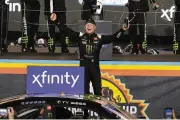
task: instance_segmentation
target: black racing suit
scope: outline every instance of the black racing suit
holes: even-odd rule
[[[128,5],[127,5],[129,9],[129,16],[130,24],[131,24],[129,29],[129,33],[131,41],[133,46],[132,53],[133,55],[134,53],[138,54],[139,50],[140,50],[142,54],[146,54],[144,53],[147,52],[147,42],[145,38],[145,31],[146,27],[145,29],[146,20],[147,16],[146,18],[146,12],[150,11],[149,10],[148,0],[128,0]],[[140,36],[140,38],[138,38],[137,33],[137,27],[139,28]],[[155,0],[151,0],[149,1],[155,3]]]
[[[39,0],[21,0],[22,2],[22,15],[23,23],[22,21],[23,26],[22,35],[22,50],[23,52],[27,52],[29,50],[32,52],[34,52],[35,48],[35,36],[38,31],[39,27],[40,8],[40,5]]]
[[[8,48],[7,44],[7,40],[8,26],[8,18],[9,14],[8,16],[9,10],[9,9],[8,5],[5,4],[5,0],[1,0],[0,3],[0,18],[1,22],[0,27],[0,33],[1,39],[2,41],[1,40],[0,45],[2,43],[1,48],[2,46],[2,51],[5,52],[7,52],[7,46]]]
[[[85,69],[84,89],[84,91],[85,94],[90,94],[90,82],[91,80],[94,92],[95,95],[102,96],[101,80],[101,76],[99,64],[99,55],[103,44],[108,44],[119,38],[123,33],[124,31],[121,29],[114,34],[112,35],[102,35],[102,36],[95,33],[91,34],[76,32],[72,30],[67,27],[60,26],[57,21],[60,31],[65,33],[69,35],[76,40],[77,40],[80,54],[80,66],[84,67]],[[84,111],[84,115],[85,119],[89,117],[88,111],[86,108]]]
[[[44,0],[45,8],[45,15],[48,21],[49,27],[48,25],[49,29],[49,37],[48,35],[49,42],[48,40],[49,46],[49,50],[53,52],[55,51],[55,37],[56,39],[55,30],[55,25],[50,19],[51,12],[50,14],[50,11],[52,6],[53,12],[54,14],[55,12],[57,16],[57,20],[58,19],[60,20],[60,24],[62,25],[66,25],[66,9],[65,0],[53,0],[53,4],[52,4],[53,6],[50,5],[50,0]],[[60,36],[61,41],[60,39],[62,49],[60,50],[63,52],[69,52],[68,48],[67,50],[68,44],[69,41],[66,41],[65,37],[68,35],[61,33],[60,34],[61,38]]]
[[[91,34],[76,32],[72,30],[67,27],[62,27],[59,25],[60,30],[65,33],[73,37],[75,41],[76,40],[77,40],[80,54],[80,66],[86,67],[85,68],[85,85],[84,83],[85,90],[85,94],[89,94],[89,84],[91,80],[93,87],[95,96],[96,95],[101,95],[101,76],[99,64],[99,59],[100,49],[101,49],[103,44],[108,44],[119,38],[123,33],[124,31],[121,29],[114,34],[112,35],[102,35],[102,36],[95,33]]]
[[[173,48],[175,53],[175,51],[179,52],[175,54],[180,54],[180,0],[175,0],[176,9],[174,22],[175,24],[175,31],[176,37],[174,43],[174,47],[176,48]]]

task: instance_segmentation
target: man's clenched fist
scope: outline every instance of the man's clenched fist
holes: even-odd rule
[[[57,17],[55,13],[52,13],[50,17],[51,20],[54,21],[58,18]]]

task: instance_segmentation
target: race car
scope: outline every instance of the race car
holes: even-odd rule
[[[131,119],[137,119],[136,117],[130,114],[123,109],[117,105],[112,101],[105,99],[107,98],[91,95],[74,95],[54,94],[33,94],[29,95],[26,94],[7,98],[3,99],[0,100],[0,115],[4,114],[8,114],[3,110],[5,110],[9,107],[13,107],[13,108],[15,112],[15,116],[13,116],[17,119],[83,119],[83,111],[88,109],[89,115],[88,119],[124,119],[122,120]]]

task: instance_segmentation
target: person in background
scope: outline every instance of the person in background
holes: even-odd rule
[[[180,54],[180,0],[174,0],[176,8],[175,17],[174,21],[175,25],[175,38],[174,42],[173,47],[174,54]]]
[[[66,27],[66,9],[65,0],[44,0],[45,10],[44,14],[45,14],[47,21],[48,19],[49,35],[48,37],[49,41],[48,39],[49,50],[50,52],[54,52],[55,50],[55,40],[56,36],[55,31],[55,27],[56,25],[50,20],[50,16],[52,12],[56,13],[57,16],[60,21],[61,26],[62,25],[65,25]],[[66,41],[66,37],[68,36],[60,32],[60,36],[61,48],[61,52],[64,53],[69,53],[68,47],[69,41]]]
[[[130,25],[131,25],[129,29],[129,33],[131,42],[132,42],[132,46],[133,46],[131,54],[138,54],[140,49],[142,54],[146,54],[147,50],[147,44],[145,31],[146,31],[145,25],[146,25],[147,18],[146,14],[149,10],[148,0],[128,0],[127,6],[129,10],[129,17]],[[151,4],[152,3],[154,10],[158,8],[158,6],[155,1],[156,0],[150,0]],[[139,28],[140,36],[140,38],[138,38],[137,31],[137,27]]]
[[[82,10],[81,16],[82,20],[86,20],[91,19],[93,14],[93,13],[96,11],[92,9],[92,5],[96,5],[97,0],[83,0],[83,8],[82,6],[83,12]]]
[[[5,0],[1,0],[0,3],[0,18],[4,18],[0,20],[2,20],[0,26],[0,34],[2,41],[0,44],[2,43],[1,48],[2,46],[2,52],[8,52],[7,40],[8,26],[8,20],[9,6],[5,4]]]
[[[39,0],[21,0],[22,4],[22,22],[23,26],[22,33],[22,52],[37,52],[35,48],[35,43],[36,35],[38,31],[39,27],[40,8],[40,5]]]

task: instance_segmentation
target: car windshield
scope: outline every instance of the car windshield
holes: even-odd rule
[[[102,97],[89,97],[89,99],[84,98],[80,97],[75,98],[73,95],[72,98],[71,98],[64,96],[65,97],[50,96],[46,97],[48,96],[29,96],[31,97],[23,96],[25,97],[20,96],[19,98],[17,97],[1,100],[0,101],[1,107],[2,105],[5,107],[13,106],[15,109],[18,116],[24,118],[24,116],[28,115],[28,116],[33,114],[33,116],[37,116],[32,118],[35,119],[38,117],[38,116],[41,110],[44,106],[49,104],[50,105],[59,113],[63,114],[68,113],[68,117],[70,117],[78,112],[82,112],[82,110],[88,108],[88,109],[92,115],[92,116],[96,117],[100,114],[102,113],[103,114],[102,116],[103,118],[120,119],[136,119],[135,117],[131,115],[113,102],[110,101]],[[97,107],[92,107],[95,106]],[[66,111],[65,113],[63,112]]]

